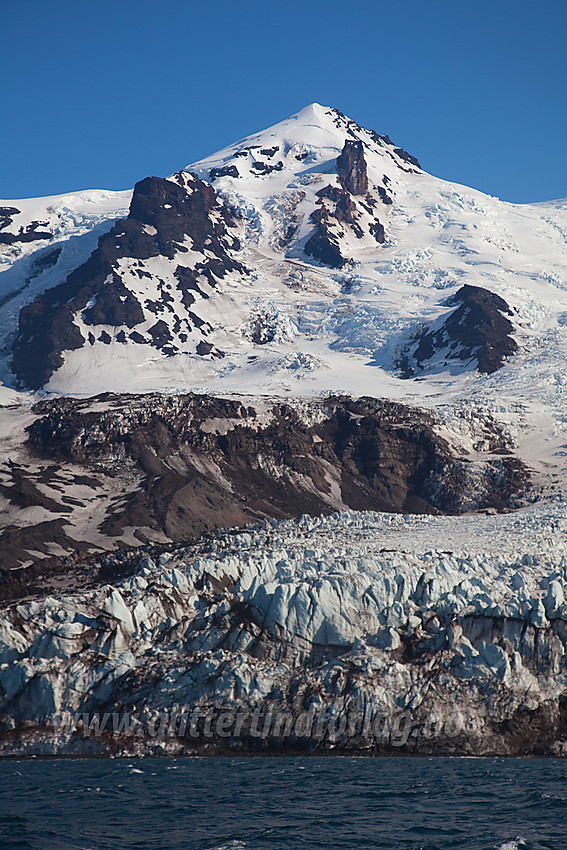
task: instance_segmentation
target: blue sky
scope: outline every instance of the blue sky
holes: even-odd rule
[[[75,0],[1,0],[0,45],[3,73],[0,148],[0,196],[7,199],[60,193],[83,188],[127,188],[148,174],[165,175],[254,131],[269,126],[313,101],[339,108],[357,122],[385,134],[419,158],[426,171],[512,201],[534,201],[567,196],[567,0],[388,0],[251,2],[232,0],[95,0],[86,3]]]

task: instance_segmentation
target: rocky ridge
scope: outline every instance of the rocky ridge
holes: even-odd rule
[[[447,314],[441,316],[432,327],[424,329],[419,335],[416,342],[403,355],[403,372],[407,378],[419,373],[450,368],[451,364],[460,361],[474,361],[480,373],[491,374],[503,366],[506,360],[518,350],[518,345],[513,335],[516,329],[508,316],[513,316],[514,312],[504,299],[484,288],[467,284],[447,300],[447,305],[454,308]]]
[[[25,441],[13,446],[0,468],[0,500],[7,520],[0,535],[2,578],[7,587],[29,586],[32,577],[50,570],[66,572],[65,559],[74,553],[195,539],[217,528],[243,525],[266,518],[285,519],[308,513],[314,516],[344,508],[456,514],[472,510],[508,510],[531,497],[530,472],[514,454],[510,437],[489,418],[464,425],[469,437],[449,429],[431,413],[380,399],[337,397],[308,401],[271,401],[256,399],[222,399],[196,395],[103,396],[90,399],[51,398],[35,405]]]
[[[238,240],[227,231],[235,225],[233,217],[218,203],[213,188],[187,173],[181,172],[170,179],[150,177],[135,185],[127,219],[116,222],[109,232],[100,237],[97,248],[86,262],[68,276],[66,281],[40,295],[20,312],[18,333],[14,342],[12,367],[21,384],[33,389],[43,386],[63,363],[63,352],[98,343],[110,345],[114,336],[119,344],[133,343],[156,348],[166,356],[176,354],[192,330],[205,337],[211,328],[192,308],[196,300],[208,299],[210,291],[227,272],[244,272],[242,265],[227,253],[240,248]],[[171,284],[160,275],[150,271],[147,261],[162,257],[169,261]],[[166,314],[172,318],[172,327],[162,319]],[[148,297],[152,288],[156,290],[155,299]],[[138,286],[132,286],[132,279],[138,279]],[[115,329],[111,337],[107,328]],[[206,341],[199,338],[197,345]]]

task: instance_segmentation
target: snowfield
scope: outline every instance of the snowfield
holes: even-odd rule
[[[207,340],[225,355],[221,358],[197,356],[192,334],[171,357],[152,347],[115,341],[120,328],[105,324],[92,329],[96,337],[105,332],[110,340],[68,352],[46,388],[55,394],[90,395],[102,392],[195,391],[226,395],[242,393],[282,397],[341,393],[398,399],[428,407],[469,408],[476,405],[492,412],[514,431],[521,452],[539,464],[563,465],[567,442],[564,363],[567,355],[567,201],[514,205],[427,174],[397,154],[400,149],[324,106],[314,104],[282,122],[186,168],[212,183],[219,197],[240,216],[239,235],[243,246],[238,256],[248,273],[227,273],[213,290],[205,286],[193,309],[210,330]],[[5,269],[0,275],[0,322],[3,356],[1,376],[7,386],[15,385],[10,369],[10,350],[21,306],[62,279],[89,255],[99,234],[126,212],[130,193],[89,192],[46,199],[4,202],[21,210],[7,230],[13,233],[37,220],[54,233],[50,240],[2,246]],[[504,298],[511,307],[519,352],[492,376],[479,375],[472,364],[439,356],[428,365],[425,373],[408,380],[400,378],[399,359],[421,328],[448,314],[447,299],[465,284],[484,287]],[[379,200],[378,214],[387,238],[382,246],[367,234],[357,239],[346,224],[338,240],[348,263],[336,270],[307,257],[303,250],[313,226],[309,215],[321,204],[315,192],[337,184],[335,161],[347,137],[363,140],[370,189]],[[160,298],[154,283],[135,275],[131,264],[123,263],[120,277],[139,297]],[[172,260],[148,260],[148,272],[169,286],[176,264],[197,262],[181,252]],[[56,246],[63,248],[53,266],[34,272],[34,265]],[[368,214],[355,198],[363,231]],[[78,327],[85,338],[88,330],[77,316]],[[150,312],[141,332],[156,320]],[[381,202],[385,192],[392,203]]]

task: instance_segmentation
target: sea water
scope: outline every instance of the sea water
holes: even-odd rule
[[[120,850],[125,847],[146,850],[281,850],[292,848],[392,848],[396,850],[438,850],[462,848],[469,850],[537,850],[544,848],[567,850],[567,761],[551,759],[345,758],[251,758],[12,760],[0,761],[0,847],[42,850]]]

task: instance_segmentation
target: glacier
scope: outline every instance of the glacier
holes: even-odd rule
[[[313,103],[291,117],[166,177],[147,177],[123,192],[89,190],[60,196],[0,202],[0,755],[137,755],[272,752],[567,756],[567,550],[567,423],[564,364],[567,353],[567,202],[512,204],[428,174],[411,153],[332,108]]]
[[[345,511],[325,517],[307,517],[217,533],[191,547],[160,547],[124,564],[125,577],[113,584],[70,587],[62,592],[5,606],[0,615],[0,753],[144,755],[274,751],[319,752],[566,755],[567,740],[565,704],[567,625],[567,518],[563,502],[507,515],[455,518]]]

